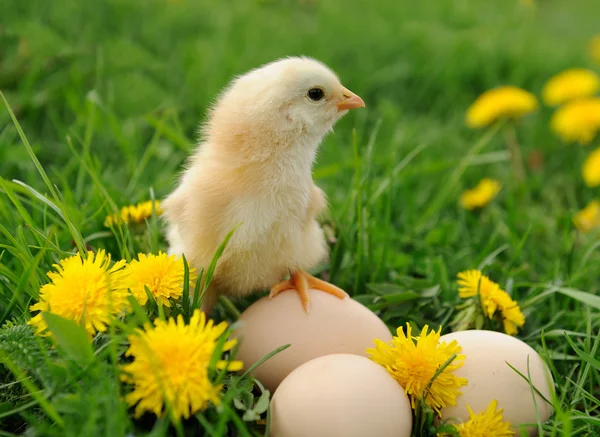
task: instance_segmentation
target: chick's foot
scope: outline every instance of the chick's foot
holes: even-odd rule
[[[348,294],[343,290],[332,284],[317,278],[301,270],[292,274],[290,279],[281,282],[272,287],[270,293],[269,298],[272,298],[283,291],[294,290],[299,293],[302,305],[306,312],[310,312],[311,303],[308,291],[310,289],[316,289],[328,293],[341,299],[348,297]]]

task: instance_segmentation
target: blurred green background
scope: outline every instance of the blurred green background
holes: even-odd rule
[[[377,150],[384,154],[395,148],[401,157],[420,142],[429,141],[449,159],[461,156],[475,135],[462,127],[463,110],[485,89],[502,84],[514,84],[537,92],[548,77],[567,66],[586,65],[585,46],[590,36],[597,32],[600,6],[596,1],[518,1],[485,2],[462,0],[411,1],[299,0],[266,1],[110,0],[97,2],[30,0],[4,0],[0,6],[0,88],[6,95],[43,164],[75,165],[64,138],[70,133],[76,148],[85,140],[85,129],[93,131],[89,150],[102,159],[103,171],[108,172],[116,188],[128,185],[127,175],[139,164],[139,151],[144,149],[155,132],[157,120],[163,119],[165,139],[152,151],[146,172],[158,193],[164,194],[172,185],[172,172],[186,155],[207,105],[233,76],[280,57],[299,54],[316,57],[332,67],[349,87],[364,97],[369,109],[351,116],[338,126],[335,138],[329,138],[320,157],[319,166],[332,165],[353,155],[348,144],[352,125],[356,124],[364,141],[376,120],[382,120]],[[0,112],[2,176],[13,177],[27,173],[30,167],[5,111]],[[525,146],[553,147],[554,141],[547,137],[544,123],[526,126]],[[95,112],[92,128],[87,123],[92,104]]]

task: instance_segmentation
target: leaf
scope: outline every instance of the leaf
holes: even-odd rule
[[[61,348],[67,355],[71,359],[81,367],[85,367],[91,363],[94,357],[93,350],[86,331],[83,327],[72,321],[51,313],[43,312],[42,315],[49,329],[55,337],[56,341]]]
[[[21,127],[4,94],[0,90],[0,97],[3,101],[25,148],[31,160],[42,178],[57,204],[61,203],[61,200],[56,189],[51,182],[37,157],[34,152]],[[80,253],[84,254],[87,253],[85,244],[81,234],[71,219],[67,207],[62,204],[62,208],[51,202],[32,188],[21,182],[18,183],[27,189],[36,197],[43,201],[51,207],[58,209],[58,213],[63,219],[70,231]]]
[[[244,392],[240,393],[241,399],[245,407],[245,409],[251,409],[252,406],[254,402],[254,396],[252,392],[248,391],[249,392]]]
[[[138,321],[143,325],[147,323],[152,325],[152,323],[145,310],[140,304],[136,298],[130,293],[127,297],[131,307]]]
[[[187,324],[190,319],[191,315],[190,310],[190,298],[189,291],[190,283],[189,279],[190,275],[188,262],[184,254],[182,254],[182,259],[184,267],[184,272],[183,293],[182,297],[183,313],[184,319]]]
[[[595,358],[591,355],[584,351],[578,348],[570,337],[565,332],[565,337],[567,341],[578,356],[589,364],[596,369],[600,371],[600,360]]]
[[[450,324],[453,328],[454,331],[461,331],[466,330],[475,322],[476,318],[477,307],[472,303],[467,306],[461,310],[457,312]]]
[[[260,415],[258,414],[253,410],[246,410],[242,417],[242,420],[247,422],[251,421],[255,421],[260,419]]]
[[[35,258],[31,261],[22,275],[19,281],[15,290],[13,291],[11,299],[5,310],[3,314],[0,318],[0,324],[3,324],[8,318],[14,306],[21,298],[24,293],[27,284],[30,280],[35,274],[35,269],[37,269],[41,259],[45,254],[45,249],[41,249],[36,255]]]
[[[193,298],[192,305],[190,309],[190,314],[197,309],[200,309],[201,300],[200,297],[201,293],[200,292],[200,287],[204,277],[204,267],[202,267],[199,272],[198,275],[194,289],[194,293]]]
[[[401,303],[407,301],[419,299],[420,295],[412,290],[407,290],[405,286],[403,286],[391,283],[368,283],[366,286],[369,291],[376,294],[378,296],[375,301],[382,300],[392,303]]]
[[[440,291],[441,288],[439,284],[438,284],[431,287],[424,289],[420,292],[420,296],[423,298],[432,298],[438,295]]]
[[[269,359],[273,356],[291,346],[291,344],[288,344],[281,346],[265,355],[265,356],[256,362],[246,370],[242,376],[242,378],[246,376],[252,371],[259,366],[264,362]]]
[[[600,310],[600,296],[597,296],[590,293],[568,288],[559,287],[555,290],[560,293],[570,297],[578,301],[594,308]]]
[[[30,194],[55,211],[63,220],[66,220],[61,210],[58,206],[45,196],[30,186],[21,181],[15,179],[11,182],[22,187],[27,190]]]
[[[236,225],[225,237],[213,256],[213,257],[206,273],[204,280],[203,290],[200,298],[200,302],[202,302],[204,296],[212,280],[213,275],[217,265],[218,261],[222,255],[226,247],[233,235],[235,231],[240,225]]]
[[[505,364],[509,367],[523,379],[527,382],[530,387],[530,389],[536,393],[539,396],[548,404],[552,406],[553,405],[551,401],[547,399],[541,391],[536,387],[532,384],[530,377],[526,376],[507,361],[505,361]],[[528,374],[529,372],[529,355],[527,358],[528,370]],[[546,383],[550,382],[547,379]],[[549,368],[548,371],[549,373]]]
[[[236,408],[240,410],[245,411],[247,410],[246,406],[241,399],[237,396],[233,398],[233,403],[235,407]]]
[[[399,293],[406,292],[406,287],[401,286],[393,283],[367,283],[366,286],[368,290],[380,295],[385,295]]]
[[[270,393],[268,390],[264,390],[255,405],[253,410],[259,415],[263,413],[268,409],[269,405]]]
[[[382,300],[388,303],[393,304],[399,304],[416,300],[421,296],[413,291],[404,292],[393,294],[385,295],[376,299],[375,302]]]
[[[600,425],[600,419],[590,416],[582,415],[576,414],[578,415],[572,415],[571,418],[575,420],[579,420],[583,421],[587,423],[596,424]]]

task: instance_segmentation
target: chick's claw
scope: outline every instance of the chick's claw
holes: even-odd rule
[[[283,291],[292,290],[295,288],[290,278],[290,280],[285,280],[273,286],[270,291],[269,297],[270,299],[274,297]]]
[[[348,295],[345,291],[338,287],[330,283],[310,275],[308,273],[302,272],[305,276],[308,282],[309,288],[316,289],[325,292],[341,299],[348,297]]]
[[[290,279],[281,282],[272,287],[269,297],[272,298],[283,291],[294,290],[298,292],[303,306],[306,312],[310,312],[311,301],[308,291],[310,289],[314,289],[325,292],[341,299],[348,297],[347,293],[334,285],[313,276],[303,271],[297,271],[291,275]]]
[[[310,298],[308,292],[308,285],[304,278],[299,278],[293,274],[289,280],[285,280],[277,284],[270,289],[269,299],[271,299],[280,293],[285,291],[292,290],[296,291],[299,295],[301,300],[302,305],[306,312],[309,313],[311,305]]]

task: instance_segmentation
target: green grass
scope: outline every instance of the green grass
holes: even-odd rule
[[[234,396],[252,404],[249,379],[231,380],[220,414],[213,408],[175,429],[146,417],[134,422],[121,401],[116,366],[127,329],[96,338],[92,358],[65,353],[74,346],[52,350],[22,326],[52,264],[80,247],[106,248],[116,259],[165,247],[160,221],[153,220],[142,236],[126,231],[116,237],[103,226],[104,216],[122,205],[165,196],[173,188],[182,162],[193,148],[198,124],[215,95],[235,75],[282,56],[302,54],[319,58],[339,73],[345,85],[365,99],[368,108],[346,116],[322,145],[314,176],[331,200],[330,224],[336,235],[327,269],[333,281],[376,311],[392,329],[407,322],[447,327],[456,311],[456,272],[481,266],[519,301],[528,321],[519,336],[549,361],[557,386],[556,413],[543,428],[545,436],[600,435],[600,339],[600,235],[576,233],[571,216],[599,194],[582,183],[579,168],[589,149],[564,145],[548,129],[551,110],[545,107],[519,124],[517,134],[525,157],[535,150],[544,156],[541,168],[529,169],[524,185],[516,184],[500,133],[468,130],[464,123],[465,108],[484,90],[502,84],[515,84],[538,94],[549,76],[572,66],[592,66],[584,49],[589,38],[599,31],[600,2],[595,1],[540,1],[532,10],[515,1],[498,2],[446,0],[416,2],[339,0],[201,2],[189,0],[22,1],[4,0],[0,6],[0,88],[9,104],[0,111],[0,322],[0,337],[0,436],[29,432],[33,435],[161,435],[209,430],[206,435],[259,435],[261,428],[243,420],[233,401]],[[504,186],[497,200],[479,214],[465,211],[458,206],[458,195],[486,175],[501,180]],[[254,298],[216,307],[215,318],[232,321]],[[22,130],[10,119],[10,106]]]

